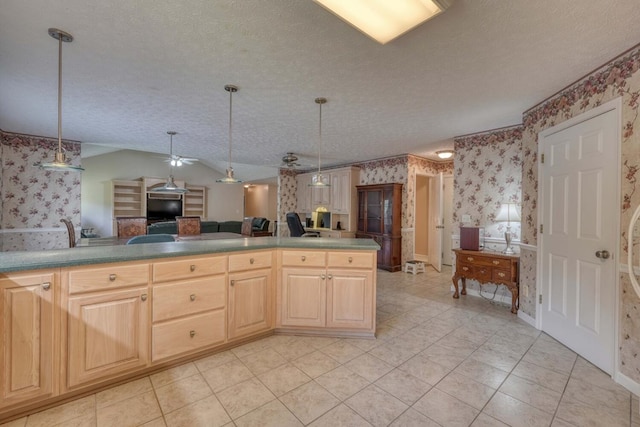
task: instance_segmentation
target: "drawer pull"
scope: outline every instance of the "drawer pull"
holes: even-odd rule
[[[250,258],[249,262],[251,263],[249,264],[254,264],[255,261],[254,258]]]
[[[115,275],[117,274],[111,274],[109,275],[109,279],[111,282],[115,281],[117,276]]]
[[[465,266],[463,267],[462,268],[463,271],[468,271],[469,269],[469,268]]]
[[[230,283],[231,286],[234,286],[235,284],[235,280],[231,280]]]
[[[302,262],[306,261],[306,256],[301,256],[301,261],[304,261]]]
[[[195,294],[191,294],[190,296],[190,300],[193,301],[195,301],[196,297],[196,296]]]
[[[503,272],[499,272],[498,275],[499,277],[503,278],[507,275]]]
[[[142,294],[141,296],[141,300],[144,301],[146,301],[148,297],[147,294]]]
[[[193,272],[196,270],[196,265],[190,265],[190,271]]]
[[[196,334],[195,330],[191,330],[189,334],[192,339]]]
[[[468,261],[473,262],[474,260],[474,258],[472,257],[467,257],[467,259]]]
[[[50,282],[46,282],[42,284],[42,289],[46,291],[50,290],[51,284]]]
[[[491,262],[495,265],[499,265],[500,263],[501,262],[497,260],[494,260]]]
[[[352,263],[353,262],[353,258],[351,257],[349,257],[348,260],[349,263]]]

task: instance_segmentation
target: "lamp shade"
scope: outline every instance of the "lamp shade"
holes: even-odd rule
[[[503,203],[498,214],[495,219],[497,221],[516,222],[520,222],[521,218],[519,212],[519,205],[515,203]]]

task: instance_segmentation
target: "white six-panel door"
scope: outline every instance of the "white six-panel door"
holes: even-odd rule
[[[615,266],[617,255],[618,172],[619,119],[616,110],[611,110],[590,119],[554,133],[541,135],[540,147],[544,157],[540,180],[542,193],[541,274],[540,283],[542,298],[541,323],[544,331],[611,375],[614,367],[615,346],[614,342],[615,326],[616,271]]]

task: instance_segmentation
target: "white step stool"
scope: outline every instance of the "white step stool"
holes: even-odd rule
[[[425,273],[425,263],[421,261],[413,260],[406,262],[404,268],[404,272],[408,273],[411,272],[412,274]]]

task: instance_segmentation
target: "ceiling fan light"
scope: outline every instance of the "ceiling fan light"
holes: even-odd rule
[[[448,159],[454,156],[454,151],[452,150],[444,150],[440,151],[436,151],[436,155],[441,159]]]
[[[181,159],[178,159],[175,163],[177,164],[174,164],[178,167],[182,166],[183,163]]]
[[[380,43],[385,44],[446,10],[453,0],[395,0],[391,1],[383,0],[313,0],[359,30]]]

